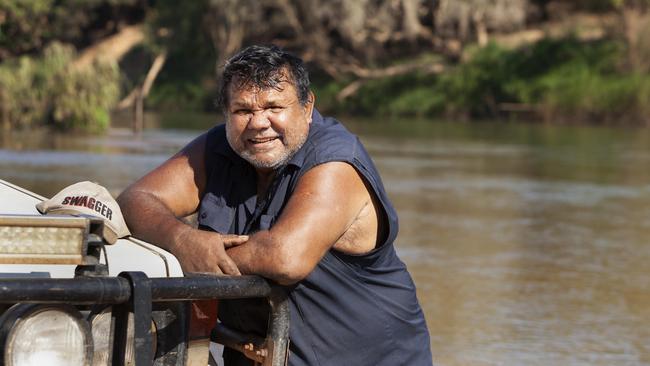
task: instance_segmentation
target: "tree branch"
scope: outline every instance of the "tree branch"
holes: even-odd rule
[[[407,74],[415,71],[425,74],[439,74],[445,70],[445,66],[441,63],[410,63],[387,67],[382,69],[370,69],[351,64],[340,67],[348,72],[353,74],[359,78],[348,85],[339,92],[336,97],[337,101],[341,101],[355,94],[368,80],[380,78],[397,76]]]
[[[78,58],[72,63],[72,67],[77,69],[85,67],[96,61],[105,62],[117,62],[135,46],[143,42],[145,37],[144,33],[139,25],[125,27],[119,32],[83,50]]]
[[[137,86],[124,98],[117,104],[116,109],[118,110],[122,110],[133,106],[136,101],[139,97],[144,98],[148,95],[153,84],[157,76],[161,70],[166,60],[166,51],[156,56],[142,84]]]

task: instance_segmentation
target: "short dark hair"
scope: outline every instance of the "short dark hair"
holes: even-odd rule
[[[296,89],[299,102],[304,105],[309,101],[309,76],[302,59],[274,45],[254,45],[245,48],[233,56],[226,62],[220,84],[218,100],[218,105],[226,112],[229,101],[228,88],[235,79],[239,87],[248,85],[263,88],[278,88],[280,83],[286,81],[291,82]],[[291,80],[287,80],[285,76],[290,76]],[[284,74],[287,70],[289,75]]]

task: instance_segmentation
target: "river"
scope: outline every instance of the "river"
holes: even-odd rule
[[[481,123],[475,124],[424,121],[371,122],[350,120],[348,127],[360,135],[383,175],[384,183],[400,215],[400,232],[396,247],[414,277],[430,331],[435,364],[444,365],[650,365],[650,131],[613,128]],[[31,132],[2,136],[0,150],[0,177],[49,197],[68,184],[83,180],[99,181],[114,194],[160,163],[201,132],[196,129],[149,128],[139,138],[120,128],[100,137]],[[204,121],[189,124],[194,128],[212,123]],[[154,125],[169,128],[164,120]]]

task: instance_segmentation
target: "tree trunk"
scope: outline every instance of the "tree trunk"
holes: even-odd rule
[[[155,80],[164,65],[166,58],[166,53],[164,52],[158,55],[157,55],[142,84],[142,86],[137,87],[134,92],[135,103],[134,104],[134,115],[133,132],[137,134],[141,133],[144,127],[144,100],[148,95]]]
[[[73,62],[72,67],[77,69],[85,67],[96,61],[113,63],[118,61],[135,46],[144,41],[145,35],[140,25],[124,27],[120,32],[105,39],[83,50],[78,58]]]
[[[0,120],[2,127],[3,133],[10,131],[11,127],[9,117],[9,109],[7,106],[6,90],[0,88]]]
[[[138,87],[136,90],[134,108],[134,114],[133,127],[132,129],[134,134],[138,135],[142,132],[144,125],[144,98],[141,87]]]
[[[632,69],[639,72],[645,72],[650,70],[650,62],[646,60],[650,55],[650,39],[647,34],[650,29],[650,14],[640,8],[632,6],[627,6],[622,8],[621,15],[623,25],[624,35],[627,47],[627,52],[629,64]]]
[[[484,14],[478,11],[474,14],[473,18],[475,25],[477,43],[478,43],[480,47],[485,47],[488,42],[488,33],[486,25],[484,19]]]
[[[227,59],[230,57],[242,47],[248,24],[247,20],[254,17],[248,17],[253,10],[253,5],[248,1],[226,0],[213,0],[211,3],[211,9],[204,19],[206,26],[209,31],[213,46],[217,55],[214,66],[214,72],[217,79],[219,79],[221,74],[221,69],[224,65]]]
[[[410,43],[414,43],[417,39],[423,32],[422,28],[423,28],[420,22],[418,14],[420,2],[419,0],[402,0],[402,26],[404,34],[405,39]]]

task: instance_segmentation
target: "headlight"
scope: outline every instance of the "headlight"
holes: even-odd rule
[[[5,341],[4,365],[11,366],[50,365],[89,365],[93,349],[89,326],[78,311],[70,307],[60,307],[25,304],[16,304],[3,315],[3,337]]]
[[[111,337],[112,319],[111,306],[90,317],[92,332],[92,336],[94,345],[93,366],[105,366],[109,365],[109,357],[113,350],[112,345],[113,338]],[[134,365],[135,361],[133,345],[134,335],[134,328],[133,313],[129,313],[127,329],[127,341],[125,355],[125,365]],[[154,322],[152,320],[153,355],[156,351],[156,330]]]

